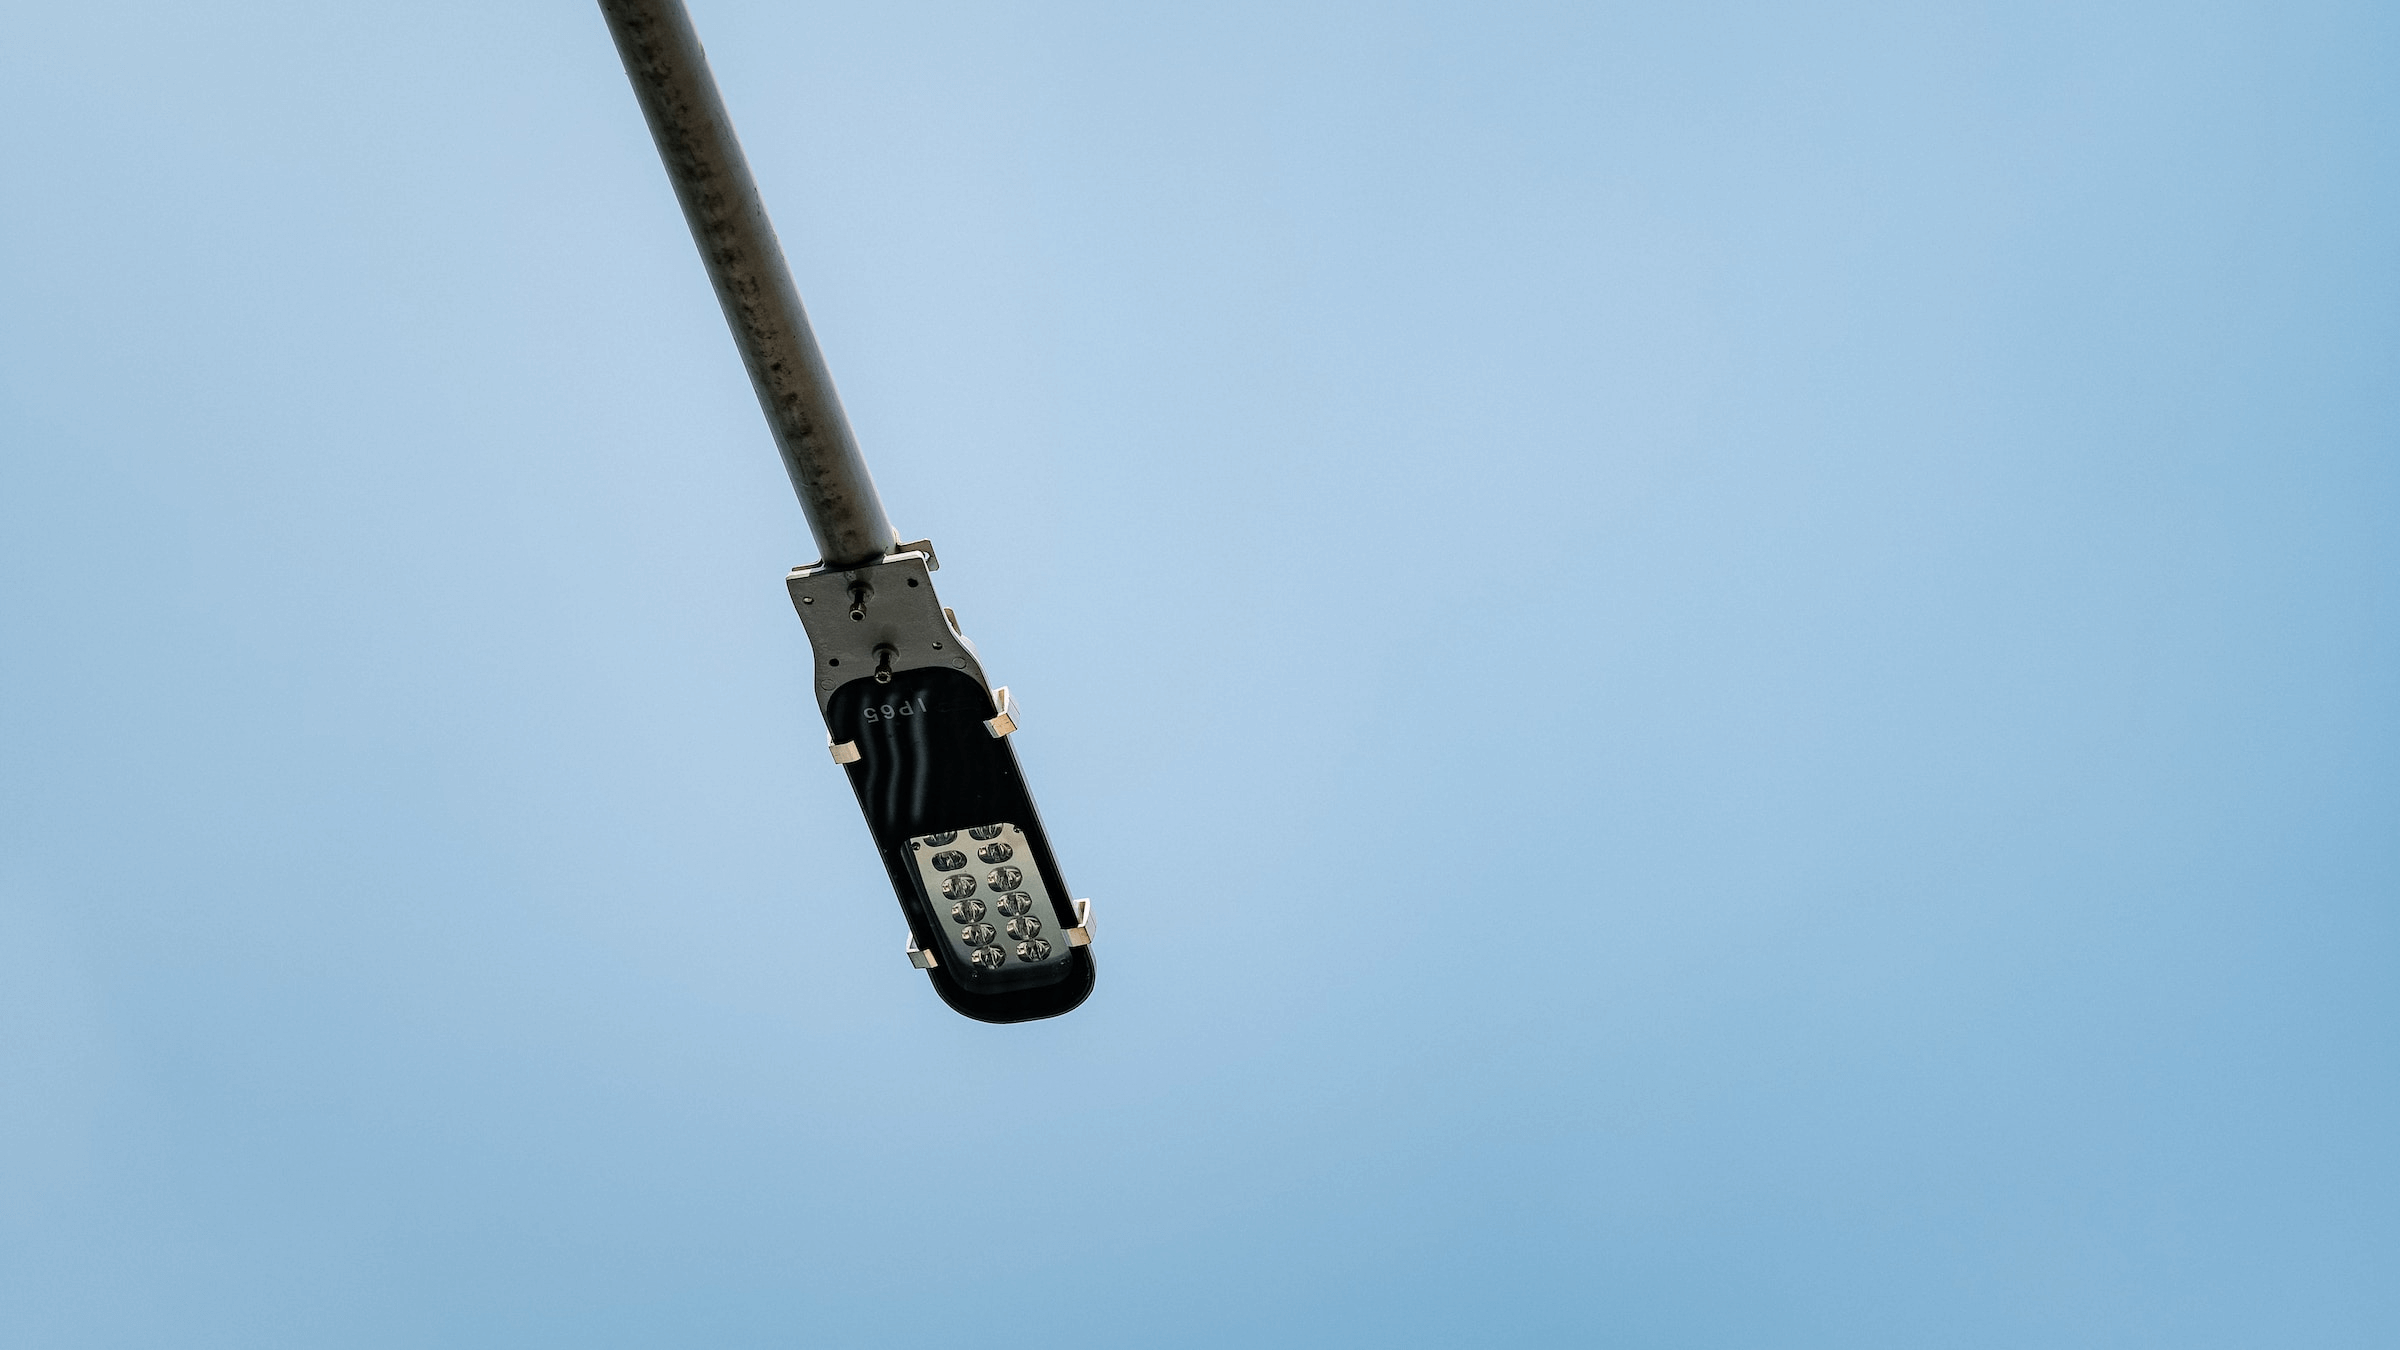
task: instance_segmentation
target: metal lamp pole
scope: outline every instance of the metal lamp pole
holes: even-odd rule
[[[878,560],[898,543],[846,417],[686,8],[679,0],[601,0],[601,6],[824,562],[839,567]]]

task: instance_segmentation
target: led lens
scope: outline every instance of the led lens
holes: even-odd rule
[[[1030,837],[1019,825],[1001,822],[910,837],[906,855],[925,905],[924,918],[940,929],[941,965],[952,977],[989,990],[1029,986],[1062,977],[1073,956],[1058,931],[1075,921],[1055,896],[1032,851]]]

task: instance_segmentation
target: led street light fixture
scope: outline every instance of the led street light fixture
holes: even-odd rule
[[[907,957],[952,1009],[981,1021],[1016,1022],[1065,1013],[1087,998],[1094,982],[1089,901],[1071,899],[1011,747],[1018,714],[1006,688],[991,686],[975,650],[935,595],[930,575],[938,565],[929,542],[899,544],[861,457],[682,0],[599,0],[818,547],[822,562],[791,571],[786,583],[814,649],[812,688],[828,728],[831,755],[849,777],[908,924]]]
[[[1017,707],[1006,689],[990,687],[976,651],[932,590],[935,553],[922,541],[899,549],[872,566],[844,569],[815,565],[791,571],[786,581],[815,653],[815,693],[827,724],[832,757],[846,771],[907,917],[911,938],[907,953],[952,1008],[983,1021],[1017,1021],[1063,1013],[1082,1001],[1093,985],[1088,902],[1072,901],[1012,749]]]

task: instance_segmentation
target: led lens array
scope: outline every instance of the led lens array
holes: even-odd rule
[[[942,831],[911,839],[910,847],[921,881],[949,922],[943,926],[944,942],[952,957],[974,970],[989,973],[1040,966],[1066,960],[1065,949],[1054,944],[1044,929],[1057,912],[1039,876],[1010,863],[1026,845],[1021,831],[1011,823],[977,826],[964,832],[973,848],[973,871],[968,854],[957,847],[960,831]]]

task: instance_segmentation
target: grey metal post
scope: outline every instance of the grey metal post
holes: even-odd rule
[[[892,551],[897,539],[855,440],[687,11],[681,0],[599,0],[605,16],[824,561],[837,569],[873,561]]]

